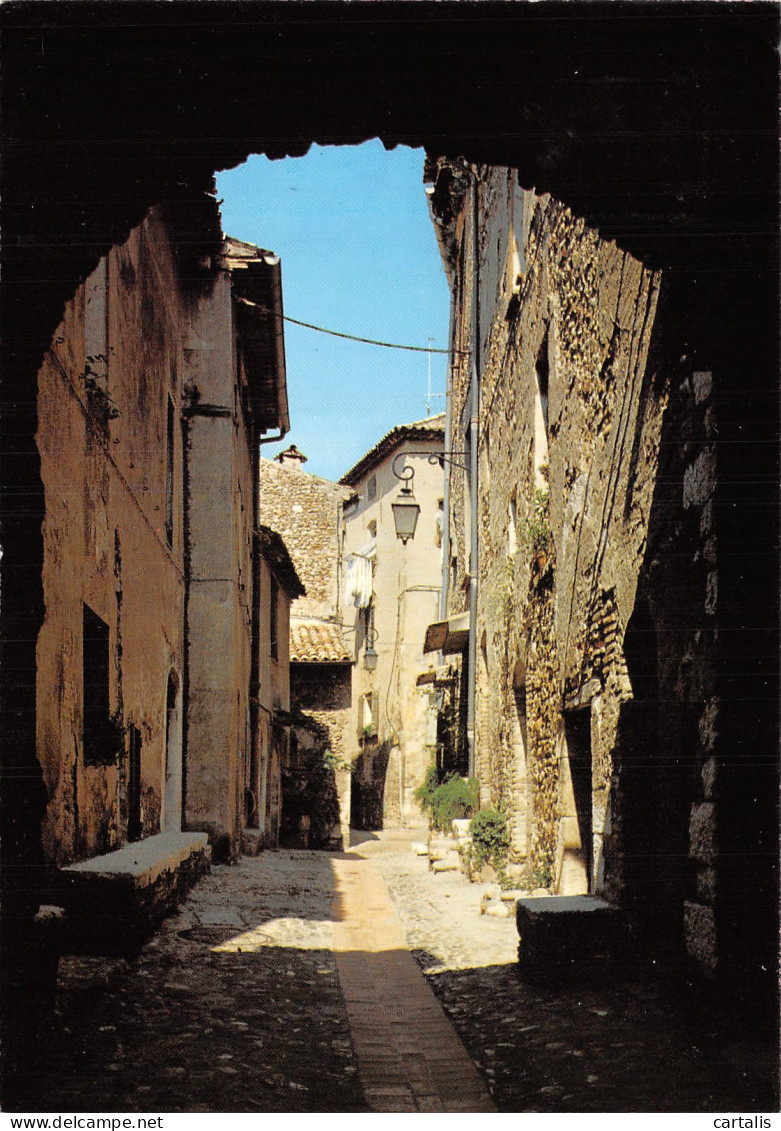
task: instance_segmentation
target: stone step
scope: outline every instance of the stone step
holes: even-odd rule
[[[61,949],[65,952],[100,954],[121,953],[136,946],[153,932],[165,916],[172,911],[193,885],[210,868],[211,852],[206,833],[169,832],[155,835],[127,845],[117,850],[63,868],[59,874],[58,903],[65,909],[65,920],[61,934]]]
[[[629,939],[628,924],[622,912],[596,895],[550,896],[546,898],[522,897],[516,903],[516,919],[519,937],[519,962],[522,974],[531,980],[550,981],[564,981],[593,974],[595,970],[608,968],[612,962],[625,956]]]
[[[460,861],[458,857],[452,855],[443,859],[436,860],[432,863],[431,868],[432,872],[438,873],[458,871],[460,867]]]

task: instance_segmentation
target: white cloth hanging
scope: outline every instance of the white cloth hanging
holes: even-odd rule
[[[376,554],[376,539],[358,551],[347,556],[345,572],[344,599],[345,605],[360,608],[367,608],[371,602],[373,591],[373,581],[372,562]]]

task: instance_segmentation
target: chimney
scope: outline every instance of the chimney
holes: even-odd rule
[[[307,462],[307,457],[292,443],[286,450],[279,453],[273,458],[283,466],[301,466]]]

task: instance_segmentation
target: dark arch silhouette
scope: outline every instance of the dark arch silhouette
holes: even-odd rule
[[[312,142],[346,145],[379,135],[388,147],[405,143],[474,162],[516,167],[524,185],[552,193],[624,248],[665,271],[668,348],[693,366],[715,367],[721,413],[718,509],[724,746],[731,751],[727,780],[735,798],[724,845],[743,855],[761,848],[749,891],[736,870],[730,886],[736,941],[751,905],[771,891],[777,768],[777,380],[778,335],[777,6],[763,3],[416,4],[137,3],[11,3],[3,4],[2,323],[2,666],[4,682],[2,820],[7,990],[25,979],[6,926],[31,915],[40,894],[32,878],[41,862],[38,827],[45,800],[35,750],[35,645],[44,614],[41,582],[43,495],[37,450],[35,374],[67,300],[110,245],[122,242],[152,203],[187,204],[179,243],[199,228],[215,169],[236,165],[253,152],[275,157],[304,153]]]

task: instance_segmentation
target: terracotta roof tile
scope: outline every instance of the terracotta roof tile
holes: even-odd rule
[[[321,622],[292,622],[290,630],[290,661],[302,663],[353,663],[353,657],[346,646],[339,625]]]

